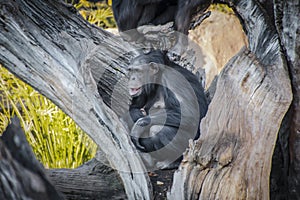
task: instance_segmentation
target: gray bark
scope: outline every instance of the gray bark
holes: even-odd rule
[[[129,46],[102,30],[90,25],[79,16],[72,7],[67,7],[59,1],[47,0],[43,1],[33,0],[25,1],[21,0],[13,1],[4,1],[0,2],[0,62],[12,72],[35,88],[51,100],[75,120],[78,125],[95,141],[108,160],[110,166],[118,171],[129,199],[151,199],[152,191],[149,179],[139,156],[134,150],[126,131],[118,119],[117,115],[104,104],[97,91],[97,83],[106,71],[112,71],[111,79],[124,81],[122,69],[126,64],[128,57],[120,58],[120,55],[128,50]],[[128,98],[124,89],[119,94],[115,94],[121,96],[125,106]],[[115,93],[119,90],[114,90]]]
[[[62,200],[63,196],[58,192],[49,180],[42,165],[37,161],[31,148],[26,139],[24,132],[21,127],[18,119],[14,118],[0,138],[0,199],[11,200],[9,199],[18,200],[36,200],[41,199],[50,200],[54,199],[58,200]]]
[[[126,199],[126,194],[118,173],[114,170],[95,159],[93,159],[81,166],[75,169],[53,169],[45,170],[42,165],[42,164],[37,161],[33,152],[28,142],[17,118],[14,118],[0,138],[0,199],[10,200],[27,199],[34,199],[38,200],[43,199],[47,200],[72,199]]]
[[[184,199],[269,199],[269,189],[272,156],[278,133],[282,121],[290,105],[292,98],[291,86],[285,57],[282,53],[280,41],[274,25],[263,10],[258,5],[256,1],[228,1],[235,9],[241,18],[249,43],[249,47],[243,50],[229,62],[219,76],[216,91],[211,103],[207,114],[201,124],[201,138],[196,142],[191,144],[178,171],[174,174],[174,180],[169,199],[179,198]]]
[[[275,1],[275,6],[268,1],[261,1],[263,6],[258,6],[258,1],[253,0],[225,1],[235,8],[243,23],[250,44],[228,63],[219,78],[214,96],[206,116],[201,125],[202,136],[197,142],[191,143],[190,148],[185,154],[184,161],[174,177],[174,181],[169,199],[269,199],[269,187],[272,155],[280,126],[293,98],[293,103],[290,109],[291,117],[285,117],[287,125],[292,119],[291,137],[291,164],[289,174],[291,199],[299,197],[299,176],[300,170],[299,145],[300,120],[299,85],[299,0]],[[56,1],[21,0],[11,1],[0,0],[0,61],[4,66],[38,90],[66,112],[87,132],[98,145],[109,163],[103,162],[116,169],[123,184],[128,199],[151,199],[152,195],[150,182],[139,156],[135,153],[127,134],[118,118],[126,107],[128,102],[125,87],[124,69],[134,52],[130,52],[131,47],[119,39],[102,30],[87,24],[71,7],[67,7]],[[58,177],[64,177],[68,174],[74,175],[74,182],[90,170],[94,163],[72,171],[66,170],[48,171],[60,191],[79,194],[82,188],[71,186]],[[123,197],[123,190],[119,184],[114,186],[120,189],[115,198]],[[286,132],[282,132],[283,135],[281,145],[287,142]],[[99,175],[103,182],[97,182],[101,186],[107,180]],[[113,171],[110,177],[119,177]],[[96,177],[91,176],[91,182],[96,181]],[[98,88],[103,99],[98,95]],[[292,89],[289,76],[292,78]]]
[[[289,134],[289,146],[290,158],[289,162],[290,164],[288,172],[288,187],[289,199],[300,199],[300,131],[300,33],[300,4],[299,0],[291,0],[289,1],[275,1],[275,7],[276,25],[279,35],[282,42],[283,49],[286,55],[292,83],[293,95],[293,101],[289,111],[289,116],[287,116],[288,120],[289,128],[284,134]],[[287,148],[286,143],[283,148]]]
[[[63,193],[66,199],[78,199],[82,200],[95,199],[112,199],[116,200],[127,199],[125,191],[119,176],[117,172],[95,159],[93,159],[81,166],[75,169],[51,169],[47,170],[47,174],[55,186],[56,186],[57,190]]]

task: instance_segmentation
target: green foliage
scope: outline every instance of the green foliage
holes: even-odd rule
[[[97,149],[97,145],[76,125],[74,121],[50,101],[41,95],[32,88],[17,78],[0,65],[0,133],[3,132],[9,123],[10,118],[17,116],[20,120],[28,140],[37,158],[48,168],[74,168],[94,157]],[[108,1],[108,6],[105,1],[94,3],[84,0],[64,0],[73,4],[83,17],[91,23],[104,28],[112,28],[116,26],[111,8],[111,0]]]
[[[80,0],[76,5],[75,3],[75,7],[84,18],[91,23],[103,28],[112,28],[116,27],[112,10],[110,6],[103,2],[92,3],[87,0]]]
[[[28,140],[37,158],[48,168],[74,168],[91,159],[96,154],[97,145],[76,125],[72,119],[65,114],[56,106],[29,86],[17,78],[0,65],[0,132],[2,133],[8,124],[11,117],[16,116],[19,118]]]
[[[218,11],[229,14],[234,14],[234,11],[226,4],[221,4],[217,3],[219,4],[214,4],[210,5],[209,10],[213,10]]]

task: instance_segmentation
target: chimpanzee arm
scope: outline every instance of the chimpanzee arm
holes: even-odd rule
[[[136,122],[141,118],[145,117],[145,113],[139,108],[133,108],[129,110],[130,116],[134,123],[135,122]]]
[[[212,1],[213,0],[178,0],[178,11],[175,20],[176,29],[180,32],[187,35],[189,29],[192,16],[197,10],[199,6],[200,8],[200,10],[205,10],[209,6]]]
[[[150,129],[151,127],[156,126],[161,126],[162,130],[159,131],[156,136],[152,136],[146,139],[147,138],[141,139],[145,142],[150,145],[151,144],[160,144],[160,142],[154,142],[157,140],[168,140],[176,134],[176,132],[180,125],[181,117],[180,113],[176,112],[176,110],[170,110],[166,112],[162,110],[157,112],[156,111],[155,115],[149,115],[139,119],[138,120],[132,127],[130,135],[131,135],[131,139],[137,148],[137,149],[141,150],[147,150],[147,146],[146,148],[140,143],[141,136],[149,135]],[[169,137],[163,135],[166,134],[170,135]],[[169,130],[165,133],[164,134],[164,130]],[[172,130],[171,132],[169,131]]]
[[[143,11],[143,7],[140,4],[133,0],[113,0],[113,2],[112,6],[115,19],[117,23],[118,27],[120,31],[126,31],[137,27],[138,22]]]
[[[191,1],[193,0],[179,0],[179,4],[178,6],[179,8],[175,20],[175,24],[177,31],[181,32],[182,33],[187,35],[192,15],[191,10]]]
[[[147,115],[144,110],[144,107],[147,102],[147,100],[146,96],[142,94],[143,95],[141,95],[137,97],[133,97],[132,101],[131,99],[131,104],[129,108],[129,112],[130,116],[129,116],[134,123],[139,119],[145,117]]]
[[[159,3],[163,1],[167,1],[165,0],[136,0],[140,5],[144,5],[148,4],[152,3],[151,4],[155,3]],[[171,0],[173,1],[175,0]]]
[[[162,125],[175,127],[179,127],[180,125],[181,118],[181,114],[177,112],[171,111],[166,111],[168,112],[162,111],[158,111],[153,115],[143,116],[138,119],[135,124],[135,125],[144,127],[149,126],[158,125]]]
[[[121,118],[121,122],[122,121],[125,127],[127,127],[128,131],[130,131],[137,120],[146,116],[146,114],[143,110],[143,109],[136,108],[131,108],[128,113],[127,111]]]

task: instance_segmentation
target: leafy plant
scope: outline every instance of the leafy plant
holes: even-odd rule
[[[20,118],[21,124],[37,158],[48,168],[74,168],[94,157],[97,149],[97,145],[76,125],[74,121],[50,101],[41,95],[32,88],[17,78],[0,65],[0,134],[4,131],[13,115]],[[65,0],[66,2],[71,3],[78,9],[81,15],[91,23],[104,28],[109,28],[116,27],[112,11],[110,6],[112,2],[109,0],[107,5],[105,1],[94,3],[87,0]]]
[[[49,100],[41,95],[32,88],[17,78],[0,65],[0,68],[0,130],[1,134],[8,124],[11,117],[16,115],[20,120],[28,140],[31,145],[36,156],[47,168],[75,168],[95,156],[97,146],[75,123],[75,122]]]
[[[234,12],[227,4],[223,4],[218,3],[214,4],[211,4],[209,8],[209,10],[213,10],[229,14],[234,14]]]
[[[75,7],[84,18],[91,23],[103,28],[112,28],[116,27],[116,25],[111,7],[109,6],[111,2],[108,2],[108,4],[101,2],[94,3],[87,0],[80,0],[76,5],[75,3]]]

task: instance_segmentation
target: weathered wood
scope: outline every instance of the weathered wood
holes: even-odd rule
[[[0,199],[10,200],[33,199],[40,199],[51,200],[56,199],[58,200],[63,199],[63,196],[59,193],[56,190],[45,174],[45,171],[42,165],[37,161],[31,148],[26,139],[24,132],[21,127],[18,119],[14,118],[9,125],[3,134],[0,138]]]
[[[291,110],[293,116],[292,149],[291,192],[295,198],[299,197],[299,155],[295,154],[299,151],[299,104],[299,50],[299,2],[293,0],[286,2],[273,1],[277,4],[274,17],[282,42],[281,46],[273,24],[269,22],[273,17],[268,18],[254,0],[243,0],[235,1],[225,0],[221,2],[230,3],[235,9],[241,18],[249,40],[249,49],[241,51],[227,66],[221,75],[217,85],[217,89],[207,116],[202,125],[202,136],[198,142],[191,145],[191,149],[186,154],[184,162],[174,178],[174,185],[169,197],[173,199],[227,199],[269,199],[269,178],[272,155],[280,123],[291,101],[291,93],[285,58],[281,53],[286,51],[292,79],[294,97],[293,106]],[[128,199],[151,199],[151,187],[147,175],[143,173],[138,174],[129,172],[144,172],[143,165],[131,146],[125,130],[119,122],[118,117],[126,105],[128,98],[125,91],[125,81],[122,67],[126,67],[129,57],[135,52],[130,52],[130,46],[100,29],[93,27],[80,18],[73,8],[64,6],[56,1],[19,0],[13,1],[0,0],[0,62],[11,71],[33,86],[50,99],[67,113],[94,139],[108,159],[112,167],[118,170]],[[269,1],[259,0],[267,5],[263,7],[269,12],[273,11]],[[80,176],[82,172],[78,169],[74,171],[61,171]],[[97,85],[99,90],[109,106],[104,105],[97,91]],[[59,173],[53,173],[52,177],[59,185]],[[122,190],[115,197],[122,196]],[[114,113],[109,108],[113,109]]]
[[[125,130],[119,120],[117,115],[104,104],[97,91],[97,82],[101,77],[93,77],[94,70],[102,72],[112,71],[111,79],[122,80],[122,66],[126,66],[126,58],[119,56],[131,48],[103,30],[92,26],[82,19],[73,7],[68,7],[60,1],[47,0],[9,1],[0,0],[0,62],[12,72],[31,85],[51,100],[75,120],[78,125],[96,142],[106,156],[112,168],[117,169],[124,185],[127,197],[131,199],[151,199],[151,185],[143,164],[139,156],[135,151]],[[124,90],[122,98],[126,102],[126,94]]]
[[[286,54],[287,59],[291,77],[293,92],[293,100],[292,105],[290,109],[291,119],[290,126],[290,137],[289,141],[290,155],[290,167],[288,177],[288,181],[289,199],[300,199],[300,132],[300,50],[300,20],[299,22],[300,14],[300,2],[296,0],[291,0],[289,1],[275,1],[275,7],[276,24],[278,32],[283,45],[284,50]],[[287,135],[289,132],[286,132]]]
[[[0,138],[0,195],[0,199],[12,200],[29,198],[30,199],[43,199],[56,200],[63,199],[63,196],[56,191],[61,191],[66,199],[126,199],[126,194],[118,173],[114,170],[95,159],[92,160],[75,169],[53,169],[45,170],[41,164],[37,161],[33,152],[29,144],[26,139],[23,129],[21,127],[18,119],[14,118],[3,134]]]
[[[208,113],[201,124],[201,138],[196,142],[191,144],[184,157],[184,161],[181,165],[179,170],[175,173],[172,189],[168,197],[170,199],[178,198],[183,199],[269,199],[269,176],[271,168],[271,161],[278,131],[284,116],[290,105],[292,98],[291,88],[285,58],[282,54],[280,43],[274,27],[257,4],[256,1],[241,0],[239,1],[226,1],[233,5],[241,18],[249,41],[249,49],[244,49],[229,62],[219,77],[215,94],[209,107]]]
[[[121,199],[126,199],[125,191],[119,176],[117,172],[95,159],[92,159],[83,165],[75,169],[50,169],[46,171],[49,177],[58,190],[63,193],[66,199],[78,199],[82,200],[95,199],[110,199],[114,200]]]

